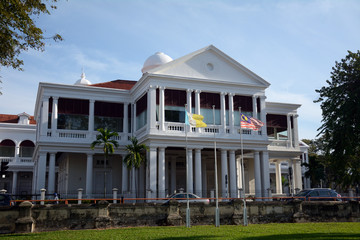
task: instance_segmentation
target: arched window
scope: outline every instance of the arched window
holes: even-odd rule
[[[0,146],[0,157],[14,157],[15,155],[15,144],[12,140],[8,139],[4,139],[6,140],[1,141]]]
[[[33,142],[29,140],[24,140],[26,141],[21,142],[20,147],[20,157],[32,157],[34,150],[35,146]]]

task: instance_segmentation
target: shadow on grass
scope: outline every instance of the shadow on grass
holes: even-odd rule
[[[179,237],[170,237],[158,238],[154,238],[154,240],[170,240],[168,239],[175,240],[187,240],[189,239],[202,240],[215,238],[219,238],[219,236],[203,235],[199,235],[201,236],[195,236]],[[226,236],[223,236],[222,239],[226,239]]]
[[[338,233],[304,233],[300,234],[281,234],[264,236],[250,237],[240,237],[235,239],[254,240],[276,240],[280,239],[284,240],[303,239],[336,239],[340,240],[353,239],[360,239],[360,234],[356,234]]]

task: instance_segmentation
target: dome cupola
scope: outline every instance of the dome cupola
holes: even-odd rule
[[[161,52],[158,52],[153,55],[147,58],[147,59],[144,64],[142,69],[142,73],[148,72],[150,70],[167,63],[172,61],[173,59],[167,55]]]
[[[76,85],[89,85],[92,83],[88,80],[87,80],[84,72],[82,72],[81,77],[81,79],[77,80],[75,84]]]

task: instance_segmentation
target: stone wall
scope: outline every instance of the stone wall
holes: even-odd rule
[[[186,204],[180,204],[174,200],[167,204],[142,203],[134,204],[110,204],[107,202],[100,202],[96,204],[86,204],[74,205],[68,204],[50,205],[34,205],[29,202],[23,202],[18,206],[0,207],[0,233],[13,233],[49,231],[53,230],[111,228],[131,226],[171,226],[184,225],[186,217]],[[315,222],[344,221],[353,222],[360,221],[360,211],[359,202],[289,202],[270,201],[266,202],[247,202],[247,215],[249,224],[264,223]],[[238,225],[243,223],[243,203],[240,199],[235,201],[219,203],[220,219],[220,224],[233,224]],[[205,206],[203,203],[190,204],[191,225],[209,225],[214,224],[215,206],[215,202]]]

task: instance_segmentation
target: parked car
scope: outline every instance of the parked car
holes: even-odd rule
[[[305,189],[294,195],[294,197],[301,200],[314,201],[341,201],[341,195],[339,194],[334,190],[327,188],[313,188],[311,189]]]
[[[192,193],[176,193],[172,195],[171,195],[168,200],[165,201],[165,203],[167,203],[172,199],[179,201],[177,202],[186,203],[187,201],[187,196],[188,194],[190,204],[191,203],[198,202],[200,202],[205,204],[209,204],[209,199],[201,198],[198,196]]]
[[[0,197],[0,206],[10,206],[11,200],[11,196],[8,194],[2,194],[1,192]]]

